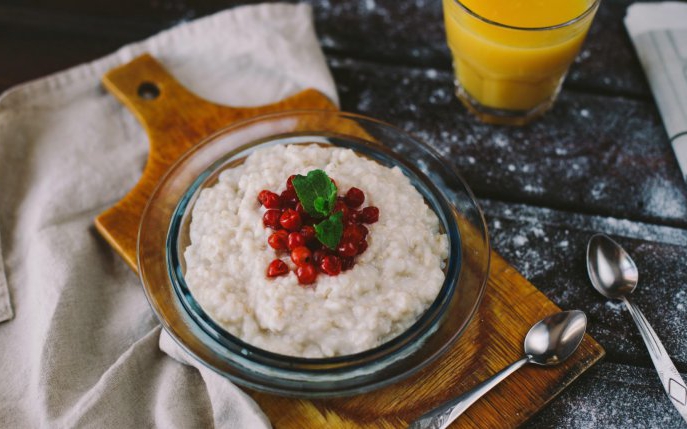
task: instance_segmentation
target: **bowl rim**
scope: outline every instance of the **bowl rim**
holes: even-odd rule
[[[281,354],[255,346],[226,330],[209,315],[195,298],[185,280],[179,261],[183,256],[179,254],[177,245],[183,219],[192,211],[193,201],[202,190],[205,183],[216,174],[226,169],[226,164],[249,155],[255,150],[260,150],[262,144],[270,143],[269,139],[240,146],[212,164],[188,187],[174,211],[167,235],[167,251],[168,272],[177,295],[188,312],[201,327],[210,330],[209,334],[213,337],[219,333],[220,343],[231,342],[251,352],[247,357],[257,357],[257,363],[266,364],[264,360],[272,361],[280,368],[290,370],[292,365],[333,365],[346,363],[352,360],[358,361],[402,351],[406,347],[411,346],[414,339],[420,337],[432,328],[434,322],[441,318],[457,288],[462,260],[461,239],[457,222],[451,216],[446,216],[451,206],[436,185],[416,167],[381,144],[375,144],[371,150],[380,152],[394,160],[420,180],[426,181],[429,191],[436,201],[428,205],[435,214],[449,239],[449,255],[441,288],[436,297],[417,319],[401,333],[374,347],[350,354],[318,358],[311,358]],[[311,371],[318,372],[323,369],[309,368],[299,368],[298,371]],[[318,144],[316,143],[292,143],[298,145]],[[340,148],[340,145],[330,144],[334,148]],[[411,183],[416,190],[415,181],[411,179]],[[419,191],[427,203],[426,195]],[[346,368],[351,368],[356,366],[347,364]],[[372,148],[372,142],[366,142]],[[360,156],[360,151],[354,150]]]
[[[293,110],[262,115],[234,122],[205,137],[176,160],[158,182],[146,205],[139,226],[137,242],[137,260],[139,276],[147,299],[157,318],[173,340],[183,349],[208,368],[242,385],[258,390],[290,396],[310,397],[334,396],[365,392],[394,383],[409,376],[430,364],[445,352],[464,332],[473,320],[485,294],[491,265],[491,247],[488,231],[483,212],[467,183],[452,163],[448,162],[423,140],[400,128],[383,121],[363,115],[338,111],[318,110]],[[319,390],[302,390],[296,391],[291,387],[271,384],[267,387],[254,377],[246,377],[245,368],[233,361],[222,360],[226,365],[215,367],[217,355],[216,350],[207,348],[199,350],[184,341],[187,335],[175,332],[174,326],[164,317],[164,307],[160,306],[146,280],[146,273],[142,262],[141,241],[146,217],[153,209],[155,198],[165,186],[169,178],[180,164],[193,158],[196,153],[208,143],[225,134],[260,121],[300,115],[325,115],[354,121],[359,120],[384,128],[409,139],[435,160],[441,162],[448,174],[452,175],[460,186],[459,192],[464,194],[475,217],[476,229],[480,240],[479,257],[480,270],[472,304],[459,325],[454,329],[451,338],[414,366],[399,373],[394,373],[388,378],[327,391]],[[450,202],[450,206],[459,212],[465,212]],[[432,179],[428,180],[443,192],[443,187],[436,185]],[[226,368],[234,368],[238,376]],[[202,356],[209,357],[207,362]],[[175,303],[168,303],[172,308]],[[310,130],[311,134],[319,132]],[[459,269],[461,278],[463,273]],[[349,357],[354,355],[343,355]]]

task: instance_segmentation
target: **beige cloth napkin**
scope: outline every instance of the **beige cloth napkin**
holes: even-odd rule
[[[314,33],[310,8],[305,5],[267,4],[233,9],[171,29],[140,43],[130,45],[100,60],[12,89],[0,97],[0,321],[0,367],[0,428],[38,427],[161,427],[165,428],[216,427],[259,428],[270,425],[253,401],[227,380],[187,357],[160,329],[136,277],[93,229],[93,218],[122,197],[137,182],[147,157],[147,137],[138,123],[124,107],[100,87],[99,80],[104,72],[147,51],[154,55],[187,87],[210,100],[233,105],[256,105],[273,102],[308,87],[319,89],[336,102],[335,88]],[[181,365],[160,350],[160,342],[171,355],[194,366]]]

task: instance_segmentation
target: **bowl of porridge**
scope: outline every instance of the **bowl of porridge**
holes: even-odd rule
[[[304,111],[269,115],[237,123],[213,135],[183,156],[159,183],[142,217],[138,246],[139,272],[148,298],[161,323],[179,345],[201,362],[237,383],[255,389],[289,396],[318,397],[361,393],[393,383],[416,372],[439,357],[464,331],[478,307],[488,277],[489,247],[484,219],[468,187],[450,164],[424,144],[395,127],[365,117],[345,113]]]

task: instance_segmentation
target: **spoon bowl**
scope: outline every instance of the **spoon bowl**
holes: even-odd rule
[[[629,255],[620,245],[604,234],[596,234],[589,241],[587,248],[587,269],[593,287],[600,293],[610,299],[619,299],[632,293],[636,288],[638,281],[638,270],[636,264]]]
[[[586,328],[587,319],[584,312],[577,310],[556,313],[545,318],[533,326],[528,333],[524,342],[524,350],[529,362],[544,366],[554,365],[563,362],[572,355],[582,341]]]

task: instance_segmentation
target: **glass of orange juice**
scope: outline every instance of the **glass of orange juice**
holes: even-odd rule
[[[568,69],[578,52],[598,7],[600,0],[443,0],[444,16],[448,43],[453,56],[457,96],[469,110],[484,122],[515,125],[523,125],[542,114],[552,106]]]

